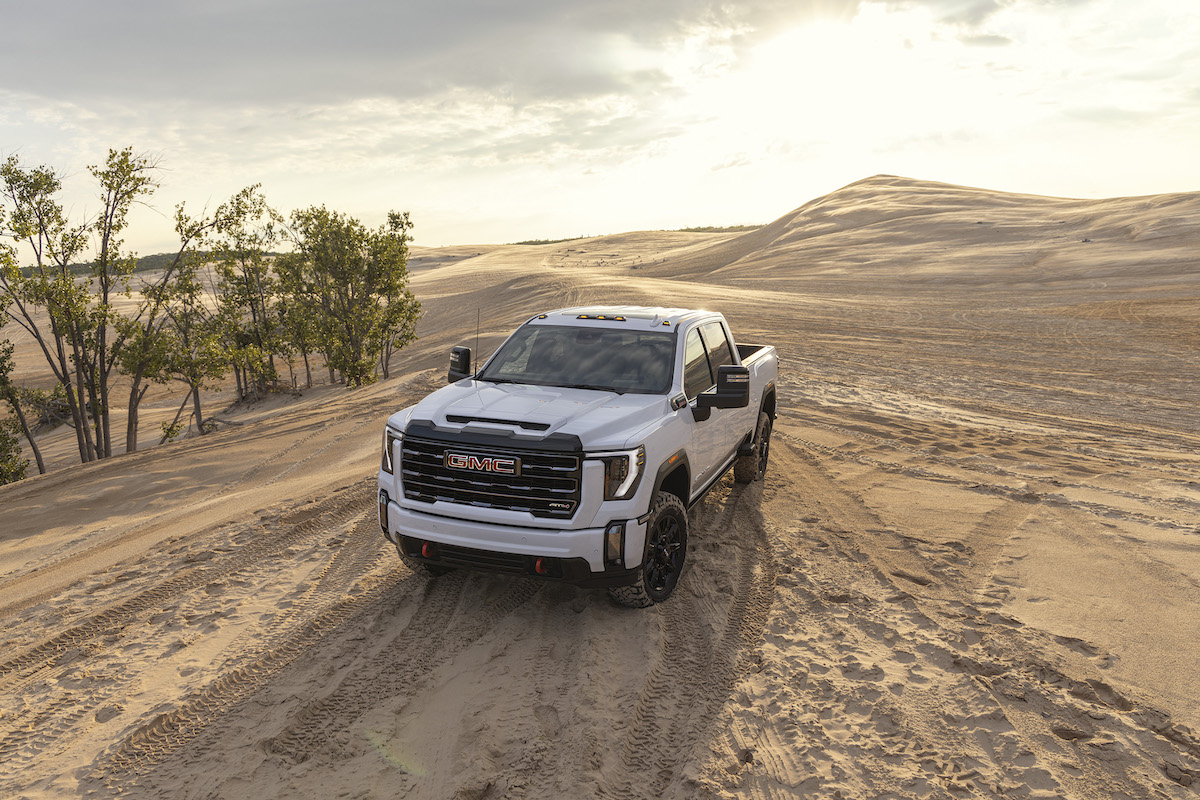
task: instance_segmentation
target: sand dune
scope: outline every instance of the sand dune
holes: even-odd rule
[[[326,387],[272,410],[233,410],[220,433],[90,465],[66,467],[0,490],[0,797],[58,797],[763,798],[1192,798],[1200,782],[1200,570],[1200,194],[1093,200],[1046,199],[877,175],[806,204],[760,230],[738,234],[635,233],[543,245],[414,250],[413,288],[427,307],[419,344],[396,359],[396,378],[354,393]],[[403,568],[378,532],[373,499],[379,432],[387,414],[441,384],[449,345],[478,338],[485,353],[532,311],[594,300],[721,309],[744,340],[775,343],[781,356],[780,414],[767,481],[744,488],[726,481],[692,512],[691,566],[670,603],[637,613],[612,608],[601,592],[474,574],[425,579]]]

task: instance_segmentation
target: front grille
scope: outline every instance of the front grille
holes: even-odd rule
[[[474,506],[528,512],[537,517],[564,519],[571,517],[580,503],[581,457],[575,453],[536,451],[429,440],[407,435],[403,442],[401,469],[405,498],[427,502],[441,501]],[[498,459],[519,459],[521,466],[510,474],[480,469],[458,469],[448,466],[447,452],[459,456],[473,457],[476,464]]]

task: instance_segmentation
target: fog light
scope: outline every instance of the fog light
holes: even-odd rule
[[[606,564],[621,566],[623,562],[623,558],[625,534],[625,521],[612,523],[605,529],[605,560]]]
[[[389,497],[386,491],[380,489],[379,498],[379,522],[382,530],[385,536],[389,534],[388,527],[388,521],[387,512],[389,501]]]

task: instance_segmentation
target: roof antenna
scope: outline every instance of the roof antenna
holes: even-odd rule
[[[480,312],[480,307],[477,307],[477,327],[475,341],[475,349],[476,357],[475,355],[476,369],[473,379],[478,379],[480,358],[479,347]]]

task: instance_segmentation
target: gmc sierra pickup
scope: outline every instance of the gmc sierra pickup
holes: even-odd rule
[[[388,418],[378,479],[379,525],[407,564],[435,575],[459,567],[537,576],[587,587],[605,587],[620,605],[644,607],[669,599],[684,569],[688,534],[688,510],[732,467],[737,482],[761,479],[767,465],[771,430],[776,411],[777,357],[772,346],[735,344],[723,315],[706,311],[639,307],[576,307],[537,314],[517,329],[475,373],[469,347],[453,348],[447,385]]]

